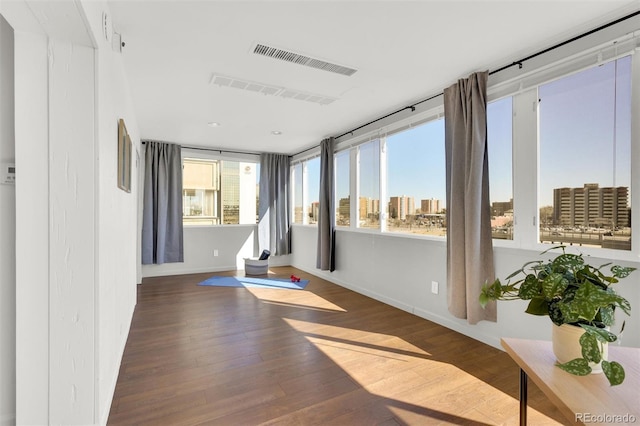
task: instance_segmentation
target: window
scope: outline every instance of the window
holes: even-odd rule
[[[444,212],[446,206],[444,124],[444,119],[439,119],[387,137],[386,145],[387,165],[387,208],[388,214],[387,231],[439,236],[446,236]]]
[[[614,249],[631,250],[630,190],[631,106],[631,57],[624,57],[563,78],[539,87],[539,192],[538,197],[539,219],[539,239],[544,243],[591,246]]]
[[[310,160],[306,161],[307,172],[306,173],[307,179],[306,183],[307,203],[306,211],[307,221],[306,223],[316,225],[317,223],[319,211],[319,191],[320,169],[320,157],[317,157]]]
[[[336,192],[335,196],[336,202],[336,226],[343,227],[348,227],[350,224],[350,150],[345,150],[335,154],[335,178]]]
[[[492,102],[487,105],[487,139],[489,163],[491,218],[492,235],[494,239],[502,239],[513,240],[513,224],[514,220],[513,207],[512,160],[512,98],[508,97],[497,101]]]
[[[298,163],[293,166],[293,170],[294,202],[294,219],[293,223],[299,224],[303,224],[303,163]]]
[[[190,158],[184,158],[183,163],[183,224],[189,225],[246,224],[255,224],[257,220],[257,178],[257,163],[220,160],[214,160]]]
[[[363,144],[358,147],[358,159],[359,163],[358,172],[358,227],[380,229],[380,140],[375,140],[370,142]]]

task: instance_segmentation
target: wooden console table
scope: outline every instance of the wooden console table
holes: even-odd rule
[[[605,425],[636,424],[640,425],[640,348],[632,348],[609,345],[609,359],[623,365],[626,375],[624,382],[616,386],[610,386],[604,374],[593,374],[581,377],[572,375],[555,366],[555,359],[550,341],[541,341],[510,338],[503,338],[500,343],[521,369],[520,380],[520,426],[527,425],[527,379],[531,378],[534,382],[572,424]]]

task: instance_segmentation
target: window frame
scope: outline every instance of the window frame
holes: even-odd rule
[[[256,154],[232,154],[221,151],[213,151],[187,148],[183,148],[181,154],[181,164],[184,171],[184,161],[189,159],[199,161],[223,161],[245,163],[252,163],[256,165],[256,186],[258,186],[260,177],[259,169],[260,165],[260,157]],[[221,222],[217,224],[185,224],[183,215],[183,227],[189,228],[231,226],[257,226],[257,218],[255,223],[224,224],[222,215],[218,218]],[[256,187],[256,212],[258,208],[259,198],[259,192]],[[222,176],[222,170],[220,167],[219,172],[220,185],[223,185]],[[222,209],[222,186],[220,192],[220,209]],[[183,192],[184,190],[184,181],[183,183]]]
[[[486,102],[492,102],[512,96],[512,187],[514,216],[513,240],[493,239],[493,247],[541,252],[550,248],[549,244],[539,243],[538,234],[540,217],[538,203],[539,156],[538,86],[597,65],[603,61],[609,61],[632,54],[631,117],[640,114],[640,59],[633,52],[640,38],[626,35],[614,41],[610,40],[588,48],[572,46],[565,47],[572,53],[565,55],[555,54],[543,59],[531,61],[533,65],[524,73],[516,69],[506,71],[490,77]],[[357,147],[375,138],[385,139],[387,135],[443,117],[443,100],[440,96],[432,98],[419,107],[418,111],[407,117],[392,122],[388,120],[383,121],[380,128],[369,127],[337,140],[336,153],[349,150],[350,199],[359,200]],[[629,191],[631,212],[632,245],[630,251],[580,246],[568,246],[567,251],[603,258],[612,258],[624,261],[637,262],[640,257],[640,169],[634,166],[640,163],[640,120],[631,120],[631,187]],[[352,202],[350,212],[350,225],[335,227],[339,232],[356,232],[378,234],[401,238],[414,238],[430,240],[434,243],[444,243],[446,237],[437,237],[404,233],[388,232],[382,221],[380,229],[356,227],[358,211],[356,203]],[[383,162],[381,154],[381,189],[380,200],[384,199]],[[386,208],[381,207],[382,218],[386,216]],[[380,149],[384,152],[384,142]]]

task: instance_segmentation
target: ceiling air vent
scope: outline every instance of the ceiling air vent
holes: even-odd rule
[[[256,82],[218,74],[213,74],[210,81],[210,84],[222,87],[228,87],[267,95],[278,96],[283,98],[292,99],[314,103],[322,105],[328,105],[339,99],[338,98],[304,92],[293,89]]]
[[[268,57],[302,65],[347,76],[353,75],[357,70],[352,68],[332,63],[326,61],[285,50],[257,43],[253,50],[253,53]]]

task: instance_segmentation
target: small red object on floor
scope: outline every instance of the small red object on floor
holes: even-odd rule
[[[291,275],[291,282],[300,282],[301,280],[302,279],[294,275]]]

